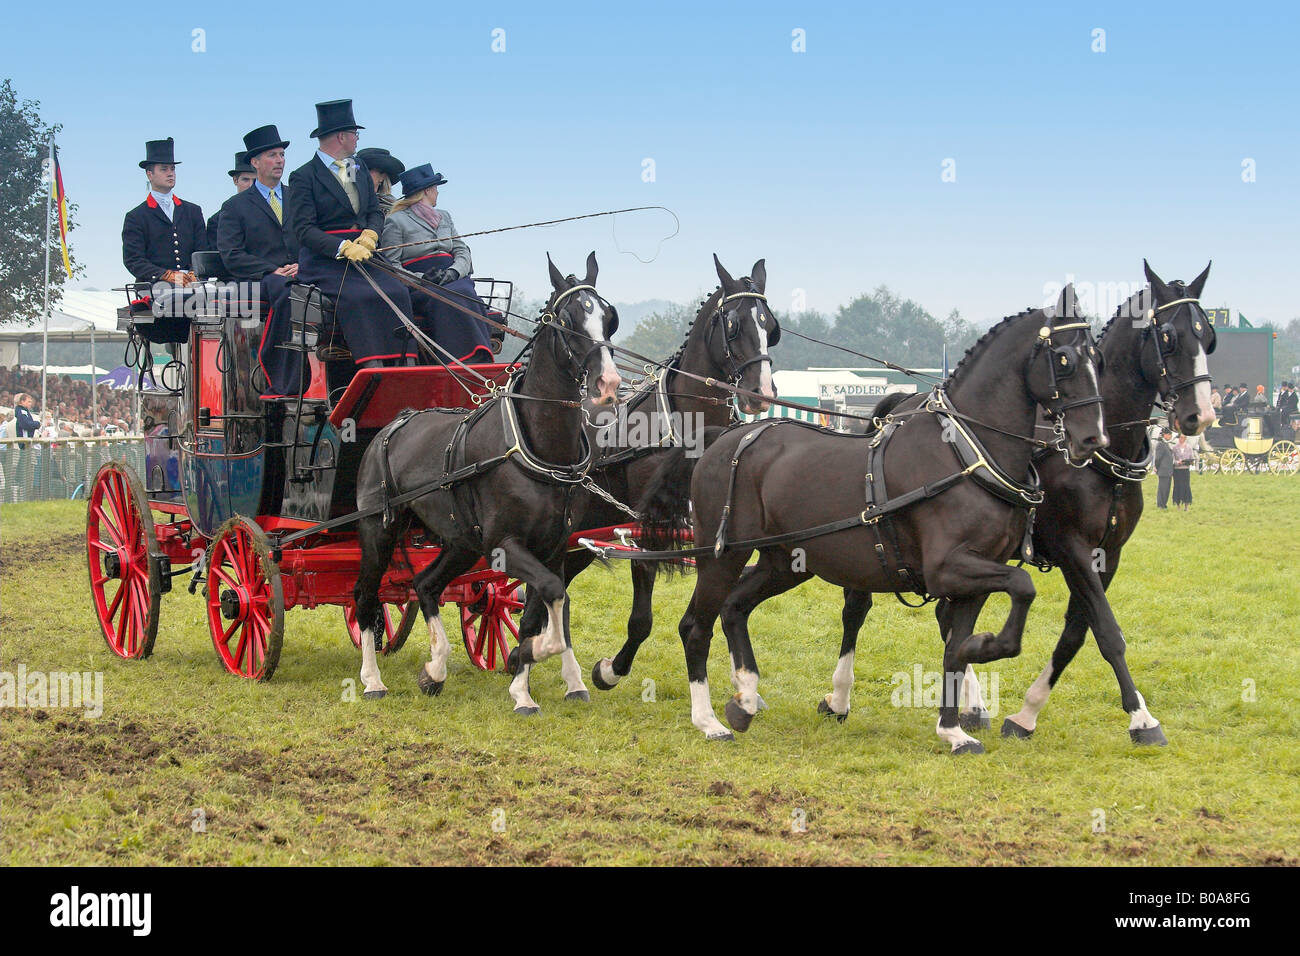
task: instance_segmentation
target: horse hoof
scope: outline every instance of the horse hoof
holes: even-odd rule
[[[426,696],[438,696],[442,691],[445,681],[436,681],[430,677],[424,667],[420,667],[416,681],[420,689]]]
[[[733,734],[729,732],[725,732],[718,734],[708,735],[707,740],[714,742],[734,742],[735,738]]]
[[[972,740],[962,744],[950,752],[954,756],[973,754],[971,755],[984,754],[986,751],[982,743],[976,740]]]
[[[506,664],[507,673],[513,676],[518,674],[520,667],[520,658],[519,645],[510,650]]]
[[[1159,724],[1150,728],[1129,729],[1130,738],[1134,744],[1149,746],[1167,746],[1167,739],[1162,730]]]
[[[536,706],[519,706],[513,709],[514,714],[521,716],[537,716],[540,712],[540,707]]]
[[[991,726],[991,719],[987,711],[982,710],[977,712],[963,713],[959,714],[959,725],[962,729],[967,731],[976,730],[988,730]]]
[[[617,681],[610,683],[604,680],[601,675],[602,665],[608,663],[612,665],[612,661],[605,659],[596,663],[593,667],[591,673],[592,682],[597,688],[603,691],[608,691],[613,689],[616,685]]]
[[[590,702],[590,697],[589,692],[585,690],[579,690],[566,693],[564,700],[569,700],[585,702]]]
[[[1030,739],[1035,731],[1026,729],[1008,717],[1004,721],[1001,728],[1001,735],[1003,738]]]
[[[746,712],[733,697],[727,703],[724,709],[728,723],[738,732],[743,732],[747,731],[754,717]]]
[[[848,713],[839,713],[834,711],[829,705],[824,698],[818,702],[817,712],[827,718],[834,717],[838,722],[842,723],[846,721],[848,717]]]
[[[387,691],[385,688],[380,690],[367,690],[363,692],[363,698],[369,700],[376,700],[381,699],[386,695]]]

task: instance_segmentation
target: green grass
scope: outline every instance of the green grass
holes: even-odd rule
[[[443,696],[420,696],[414,674],[427,653],[421,624],[397,657],[380,661],[391,694],[380,702],[344,703],[343,685],[360,667],[337,608],[288,611],[284,652],[273,681],[258,686],[225,674],[212,651],[199,598],[178,590],[164,597],[155,654],[148,662],[123,662],[109,654],[90,611],[83,548],[84,504],[50,503],[0,507],[0,669],[104,671],[104,714],[95,720],[72,710],[0,710],[0,775],[6,824],[0,832],[3,861],[11,864],[312,863],[565,863],[1296,864],[1300,823],[1297,694],[1300,678],[1295,551],[1300,524],[1300,479],[1248,476],[1193,476],[1195,507],[1187,514],[1149,507],[1111,593],[1135,679],[1171,741],[1166,749],[1132,747],[1113,676],[1090,640],[1048,703],[1031,742],[1001,740],[996,729],[1044,664],[1059,633],[1065,593],[1059,574],[1034,576],[1039,589],[1021,657],[996,664],[1000,708],[983,757],[953,759],[934,733],[934,710],[891,706],[892,674],[940,668],[932,610],[911,611],[880,598],[862,634],[851,718],[843,725],[819,720],[813,708],[829,688],[839,642],[839,591],[817,582],[769,603],[751,621],[768,709],[732,744],[710,744],[691,726],[677,622],[692,580],[661,583],[655,597],[658,620],[630,678],[587,704],[565,702],[556,661],[534,670],[533,692],[544,712],[531,720],[512,715],[504,676],[474,671],[457,643]],[[621,645],[631,588],[626,569],[587,571],[573,587],[575,648],[585,669]],[[723,637],[717,632],[711,661],[713,696],[718,712],[730,690]],[[992,600],[983,620],[996,624],[1007,607]],[[460,630],[450,607],[443,614],[454,643]],[[646,678],[655,681],[655,700],[641,699]],[[201,808],[206,832],[191,827]]]

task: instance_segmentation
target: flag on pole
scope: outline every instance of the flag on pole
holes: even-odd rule
[[[58,221],[63,261],[67,275],[71,277],[72,269],[68,252],[67,237],[67,228],[68,224],[66,196],[63,185],[58,157],[57,145],[53,149],[54,157],[54,173],[51,184],[52,195]]]

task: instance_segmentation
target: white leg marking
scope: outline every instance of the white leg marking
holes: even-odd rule
[[[837,714],[845,714],[849,712],[850,706],[850,694],[854,681],[854,667],[855,651],[851,650],[840,657],[832,676],[832,692],[827,699],[828,706]]]
[[[690,682],[691,710],[691,722],[710,739],[730,738],[734,735],[718,720],[711,706],[708,682],[707,681]]]
[[[1021,710],[1009,718],[1013,722],[1028,731],[1033,731],[1036,727],[1036,720],[1039,713],[1047,701],[1051,691],[1050,681],[1052,674],[1052,665],[1049,663],[1031,685],[1026,694],[1025,700]]]
[[[437,683],[441,683],[446,680],[448,659],[450,651],[450,645],[443,626],[439,616],[436,614],[429,619],[430,637],[430,659],[425,665],[425,669],[428,676]]]
[[[936,733],[944,741],[949,743],[953,751],[968,743],[978,743],[977,739],[965,733],[958,724],[948,729],[936,724]]]
[[[965,702],[965,706],[961,708],[963,712],[977,714],[986,712],[987,708],[982,697],[982,692],[972,664],[968,664],[963,679],[960,697]]]
[[[564,639],[563,620],[564,597],[548,605],[548,621],[546,627],[534,638],[533,651],[534,662],[538,662],[561,652],[565,650],[567,646]]]
[[[567,647],[562,653],[561,674],[567,686],[567,693],[586,692],[587,688],[582,678],[581,669],[571,648]]]
[[[758,676],[755,672],[742,668],[735,672],[734,682],[738,692],[737,699],[742,709],[751,716],[757,713],[758,707],[758,699],[757,690]]]
[[[375,636],[373,628],[362,628],[360,637],[362,658],[360,677],[365,692],[386,691],[386,687],[381,680],[374,643]]]
[[[524,708],[537,708],[538,706],[531,696],[529,688],[529,675],[532,665],[523,665],[510,684],[509,692],[514,704],[515,709]]]
[[[1138,708],[1130,713],[1131,719],[1129,730],[1148,729],[1159,726],[1159,722],[1147,711],[1144,699],[1140,693],[1138,693]]]

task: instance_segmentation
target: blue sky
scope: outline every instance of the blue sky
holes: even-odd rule
[[[112,7],[71,0],[48,10],[31,4],[9,9],[0,45],[0,72],[64,129],[59,143],[66,187],[80,208],[73,250],[89,270],[83,286],[109,288],[126,278],[120,259],[121,215],[144,197],[143,141],[173,135],[181,161],[177,194],[212,212],[231,191],[226,171],[245,131],[273,122],[290,141],[290,169],[310,158],[315,101],[351,96],[366,146],[385,146],[410,165],[429,161],[449,179],[439,198],[463,232],[627,206],[662,204],[681,217],[681,233],[653,256],[673,221],[657,212],[484,237],[472,243],[477,272],[511,278],[530,295],[543,291],[546,251],[568,272],[594,247],[601,261],[601,289],[614,300],[687,299],[714,284],[710,254],[716,251],[737,275],[765,256],[774,306],[790,309],[800,288],[808,307],[828,311],[883,283],[941,316],[955,307],[976,322],[1039,304],[1051,282],[1138,283],[1144,255],[1165,278],[1190,278],[1214,259],[1205,302],[1284,322],[1300,313],[1289,291],[1296,264],[1300,191],[1295,6],[1279,3],[1222,4],[882,5],[653,3],[644,5],[483,3],[469,8],[316,4],[323,23],[304,27],[299,6],[285,16],[222,4]],[[205,30],[206,52],[192,52],[194,29]],[[794,30],[804,30],[806,53],[792,50]],[[491,50],[495,29],[504,30],[505,53]],[[1105,52],[1093,52],[1095,28],[1105,30]],[[1255,182],[1242,182],[1245,159],[1255,162]],[[955,182],[940,179],[947,159],[954,160]],[[654,182],[642,181],[645,159],[654,160]]]

